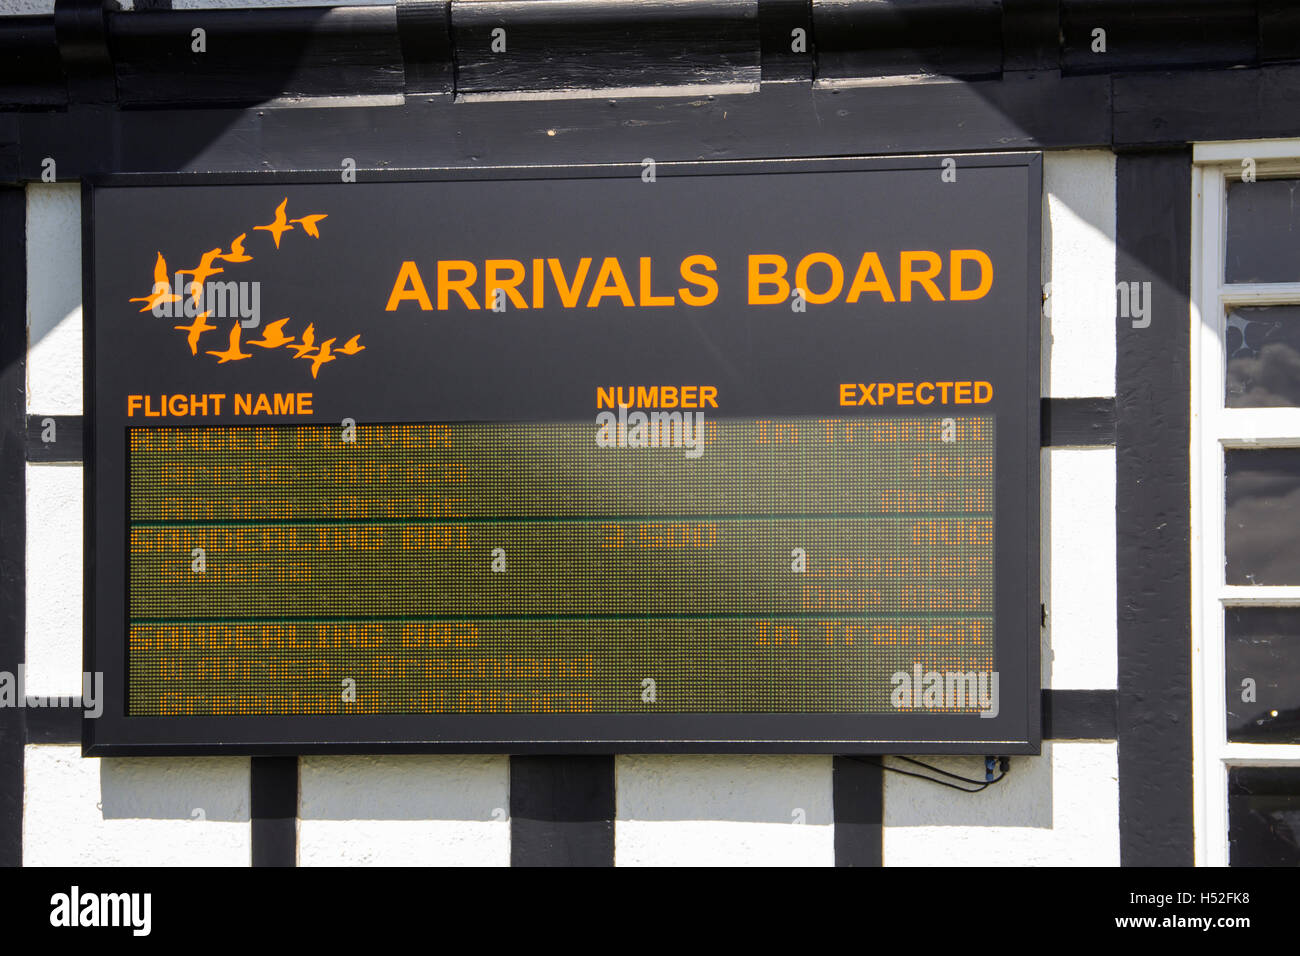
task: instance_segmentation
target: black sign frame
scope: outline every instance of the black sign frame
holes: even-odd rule
[[[1024,168],[1028,221],[1004,225],[1025,231],[1024,339],[1027,350],[1024,389],[1024,457],[1019,461],[998,460],[999,479],[1025,490],[1024,512],[1011,519],[999,512],[997,527],[1018,526],[1025,548],[1023,606],[1000,611],[996,649],[1003,679],[1001,715],[989,721],[969,716],[903,715],[883,717],[904,730],[872,738],[836,732],[846,717],[826,714],[708,714],[711,733],[699,733],[699,714],[596,714],[602,733],[572,731],[574,719],[593,722],[592,715],[391,715],[126,717],[126,623],[105,614],[98,598],[98,568],[111,561],[127,562],[129,541],[118,542],[120,551],[99,539],[97,501],[107,492],[124,492],[125,474],[103,474],[97,464],[98,424],[95,257],[95,196],[101,187],[143,186],[340,183],[337,170],[318,173],[111,174],[83,180],[83,280],[85,373],[85,670],[104,675],[104,708],[100,718],[83,717],[83,752],[86,756],[215,754],[428,753],[592,754],[603,753],[1039,754],[1041,746],[1040,605],[1040,362],[1041,152],[963,154],[956,157],[961,168],[996,166]],[[938,184],[944,156],[660,162],[658,176],[821,170],[933,170]],[[641,163],[619,165],[450,168],[359,173],[364,182],[639,177]],[[1003,636],[1007,630],[1019,633],[1023,646]]]

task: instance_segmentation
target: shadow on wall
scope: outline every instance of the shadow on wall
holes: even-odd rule
[[[509,757],[491,755],[394,755],[376,756],[301,757],[299,817],[303,820],[503,821],[509,818]]]
[[[101,809],[104,820],[137,819],[245,822],[250,820],[249,758],[235,757],[178,758],[104,758],[100,760]]]
[[[1053,802],[1052,743],[1044,742],[1042,756],[1012,756],[1010,773],[1004,780],[978,793],[962,795],[953,790],[913,778],[891,773],[886,773],[885,822],[886,827],[924,827],[947,826],[1005,827],[1053,829]],[[983,780],[983,759],[976,757],[922,757],[923,762],[971,779]],[[915,767],[886,757],[886,762],[910,771],[920,771]]]
[[[623,820],[831,824],[833,820],[830,756],[642,756],[617,758],[618,813]],[[508,818],[509,758],[497,756],[417,756],[302,757],[300,818],[304,820],[502,821]],[[247,822],[250,818],[248,758],[103,758],[99,764],[103,818]],[[886,824],[891,827],[973,826],[1052,829],[1053,817],[1052,743],[1045,743],[1042,757],[1014,757],[1009,777],[979,794],[961,795],[943,787],[895,774],[887,775]],[[926,757],[924,762],[972,779],[982,777],[981,757]]]
[[[831,756],[793,756],[627,755],[616,757],[616,785],[618,816],[621,820],[664,821],[715,821],[820,825],[833,823]]]
[[[832,820],[830,757],[653,757],[627,756],[617,760],[620,817],[659,820],[719,819],[761,822],[789,821],[796,810],[803,810],[809,824],[828,824]],[[507,757],[393,757],[305,758],[301,761],[301,815],[304,819],[493,820],[509,805]],[[240,758],[105,758],[100,765],[104,818],[248,820],[248,760]],[[889,826],[991,826],[1051,828],[1053,813],[1051,744],[1044,744],[1044,757],[1014,757],[1009,779],[978,794],[966,795],[890,773],[886,812]],[[59,283],[32,283],[53,290],[30,314],[30,344],[37,344],[80,305],[79,252],[70,251],[69,236],[79,237],[79,193],[76,185],[43,186],[58,211],[48,241],[43,232],[30,237],[31,262],[71,262],[74,267]],[[1114,240],[1114,222],[1099,205],[1065,196],[1059,200],[1070,213]],[[982,762],[977,758],[922,758],[964,776],[982,776]],[[1049,276],[1053,233],[1050,215],[1044,212],[1044,277]],[[197,113],[192,120],[212,123],[210,142],[226,134],[215,115]],[[1050,355],[1050,326],[1044,326],[1044,353]],[[1050,593],[1050,568],[1044,565],[1044,594]],[[1044,646],[1045,673],[1050,674],[1050,647]],[[1144,252],[1139,246],[1129,253],[1140,262]],[[931,72],[943,73],[943,64],[935,63]],[[1044,470],[1044,487],[1049,485],[1050,471]]]
[[[1116,232],[1115,159],[1109,150],[1091,149],[1049,153],[1059,161],[1043,163],[1040,280],[1049,296],[1041,312],[1041,388],[1044,395],[1062,394],[1072,396],[1108,395],[1113,393],[1113,349],[1092,338],[1100,334],[1111,337],[1116,309],[1114,282]],[[1105,358],[1109,358],[1104,383],[1095,379]],[[1081,358],[1097,368],[1080,368]],[[1059,335],[1062,353],[1054,360]],[[1103,283],[1097,276],[1103,270],[1108,277]]]
[[[29,296],[28,321],[29,348],[38,344],[59,325],[79,311],[82,304],[82,286],[80,185],[76,183],[34,184],[27,189],[28,222],[27,253],[29,268]]]
[[[509,761],[505,756],[450,756],[400,755],[374,756],[303,757],[300,761],[300,819],[307,820],[503,821],[509,817]],[[101,809],[104,819],[141,819],[246,822],[250,819],[250,759],[230,757],[190,758],[103,758],[100,762]]]

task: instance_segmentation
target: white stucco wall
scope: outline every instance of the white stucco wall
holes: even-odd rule
[[[508,866],[510,861],[509,788],[509,758],[504,756],[412,756],[305,757],[300,760],[299,865],[472,866]]]
[[[236,757],[83,759],[78,745],[29,745],[25,751],[25,789],[23,831],[23,863],[30,866],[248,866],[251,859],[251,828],[249,824],[249,759]]]
[[[53,13],[55,0],[0,0],[0,15],[47,15]]]
[[[1117,745],[1113,742],[1045,742],[1041,757],[1012,757],[1010,774],[1005,780],[977,794],[963,794],[901,775],[885,774],[884,857],[885,866],[1113,866],[1119,864]],[[971,758],[930,758],[929,763],[971,778],[983,779],[983,759]]]
[[[74,183],[32,184],[26,189],[27,205],[28,319],[29,345],[27,369],[29,413],[77,415],[83,412],[81,275],[80,186]]]
[[[1111,448],[1050,448],[1040,452],[1040,471],[1043,495],[1042,595],[1048,611],[1042,651],[1042,677],[1044,686],[1061,689],[1114,689],[1117,685],[1117,620],[1115,490],[1115,450]]]
[[[1041,451],[1042,514],[1041,586],[1048,617],[1042,647],[1043,685],[1060,689],[1109,689],[1117,687],[1115,448],[1052,448]],[[1111,397],[1115,388],[1115,161],[1108,149],[1045,153],[1044,167],[1043,273],[1051,284],[1043,342],[1043,394],[1054,398]]]
[[[76,464],[27,464],[27,471],[26,684],[31,694],[60,696],[81,694],[83,580],[78,570],[83,567],[83,468]]]
[[[203,863],[245,865],[249,862],[248,760],[232,758],[82,759],[71,746],[29,746],[26,773],[25,859],[32,863]],[[735,864],[831,865],[833,859],[830,757],[622,756],[616,762],[618,805],[615,858],[620,865]],[[509,860],[508,761],[500,757],[305,757],[301,764],[299,851],[301,864],[506,864]],[[965,795],[896,775],[886,775],[885,851],[887,864],[1118,863],[1118,809],[1114,742],[1046,744],[1042,758],[1014,758],[1011,778],[981,794]],[[1053,448],[1042,452],[1044,540],[1042,575],[1048,614],[1043,669],[1045,684],[1060,688],[1112,688],[1116,685],[1114,450]],[[1052,283],[1052,317],[1045,320],[1044,394],[1056,397],[1110,396],[1114,389],[1114,161],[1106,152],[1080,151],[1045,155],[1044,274]],[[28,663],[32,693],[78,694],[81,666],[81,468],[67,465],[28,465]],[[29,413],[81,414],[80,215],[76,185],[29,186]],[[983,764],[972,757],[938,762],[978,777]]]
[[[1050,297],[1045,306],[1042,358],[1043,395],[1055,397],[1107,397],[1115,394],[1115,247],[1116,223],[1114,154],[1107,150],[1078,150],[1046,153],[1043,170],[1044,211],[1043,218],[1043,281],[1050,284]]]
[[[83,474],[80,465],[60,464],[27,465],[27,683],[33,694],[80,694],[82,610],[82,528]],[[27,187],[28,358],[27,363],[27,410],[36,415],[77,415],[83,412],[81,276],[80,187],[76,184],[41,184]]]
[[[616,758],[617,823],[615,865],[692,866],[727,865],[834,865],[831,757],[814,756],[694,756],[626,755]]]

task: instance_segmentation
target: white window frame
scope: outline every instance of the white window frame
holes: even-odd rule
[[[1245,744],[1227,742],[1225,685],[1226,679],[1225,608],[1233,606],[1300,606],[1300,586],[1232,586],[1226,585],[1224,448],[1300,447],[1300,408],[1230,409],[1225,407],[1226,360],[1224,338],[1227,310],[1236,306],[1300,304],[1300,283],[1225,284],[1224,280],[1227,177],[1241,177],[1246,160],[1254,160],[1257,179],[1300,175],[1300,139],[1201,144],[1194,147],[1191,271],[1191,472],[1193,712],[1195,856],[1197,865],[1225,866],[1229,863],[1228,772],[1234,766],[1300,766],[1300,744]]]

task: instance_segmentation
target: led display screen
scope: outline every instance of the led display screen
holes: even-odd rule
[[[1038,158],[971,156],[953,184],[931,160],[842,160],[673,166],[512,172],[349,183],[108,180],[88,188],[91,535],[89,667],[104,675],[108,706],[85,730],[91,753],[319,750],[1033,752],[1038,748]]]

